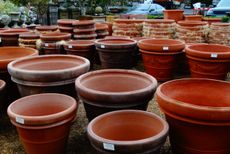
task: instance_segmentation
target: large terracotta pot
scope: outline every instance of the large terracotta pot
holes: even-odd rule
[[[5,96],[4,98],[5,94],[5,89],[6,85],[5,81],[1,80],[0,81],[0,106],[1,108],[5,100],[4,101]]]
[[[130,70],[109,69],[107,70],[102,70],[90,72],[85,74],[78,77],[75,84],[78,95],[83,102],[85,107],[88,119],[91,120],[97,116],[106,112],[123,109],[131,109],[129,108],[137,109],[146,110],[148,103],[152,98],[156,87],[158,82],[154,78],[147,74],[141,72]]]
[[[230,69],[230,47],[221,45],[213,44],[200,44],[196,45],[186,46],[186,55],[188,59],[190,68],[191,76],[197,78],[195,77],[204,78],[208,78],[224,80],[226,76]]]
[[[184,17],[183,12],[184,14],[184,10],[165,10],[163,11],[164,15],[164,19],[172,19],[176,21],[176,22],[182,20],[183,20]]]
[[[156,115],[152,113],[143,111],[133,110],[123,110],[121,111],[115,111],[101,115],[90,122],[87,129],[88,137],[92,145],[98,153],[113,153],[117,154],[124,153],[149,153],[153,154],[155,153],[159,153],[161,147],[164,143],[166,139],[168,132],[168,125],[163,119]]]
[[[54,25],[48,26],[49,25],[44,25],[42,26],[36,26],[36,31],[41,34],[43,34],[57,31],[58,30],[58,26]]]
[[[50,93],[48,94],[40,94],[24,97],[15,101],[9,106],[7,111],[11,121],[13,125],[15,125],[19,134],[20,139],[22,142],[25,149],[26,153],[32,154],[51,153],[60,154],[64,153],[66,148],[70,127],[72,123],[75,118],[77,109],[77,102],[72,98],[68,96],[61,94]]]
[[[167,82],[159,86],[156,93],[156,97],[157,101],[160,106],[161,110],[165,113],[170,129],[169,134],[173,152],[175,154],[181,153],[198,154],[206,154],[210,153],[217,154],[226,154],[230,153],[229,143],[230,141],[230,133],[229,135],[230,127],[230,108],[229,110],[230,104],[230,83],[222,81],[207,79],[181,79]]]
[[[123,69],[125,68],[127,69],[132,67],[132,61],[133,56],[131,55],[135,52],[136,48],[136,45],[137,41],[129,39],[101,39],[95,41],[95,46],[97,47],[97,51],[99,52],[100,59],[102,66],[102,68],[119,68]]]
[[[88,60],[82,57],[70,55],[45,55],[43,56],[39,56],[21,59],[11,62],[8,66],[8,70],[14,82],[17,83],[21,96],[24,96],[34,94],[52,92],[66,94],[75,97],[76,95],[74,84],[75,79],[80,75],[85,73],[89,70],[90,64]]]

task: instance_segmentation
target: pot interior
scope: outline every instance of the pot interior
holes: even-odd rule
[[[142,75],[133,73],[123,72],[116,72],[110,71],[112,72],[103,72],[90,75],[89,75],[85,77],[80,81],[82,85],[83,86],[89,89],[105,92],[128,92],[142,89],[147,87],[152,84],[152,81],[146,77]]]
[[[209,44],[201,44],[197,45],[192,45],[188,47],[189,49],[201,52],[214,53],[229,53],[230,55],[230,47],[226,46],[219,45]]]
[[[3,60],[10,59],[14,59],[30,55],[35,54],[35,51],[37,50],[27,48],[13,47],[4,47],[0,48],[0,61]]]
[[[163,84],[161,88],[161,92],[166,96],[179,102],[176,103],[185,103],[189,104],[202,106],[217,107],[230,107],[230,83],[225,82],[221,82],[213,80],[197,79],[199,80],[177,80]]]
[[[98,119],[94,122],[92,126],[92,130],[96,135],[109,140],[124,141],[132,141],[144,139],[151,137],[152,137],[158,134],[162,131],[164,127],[161,121],[155,117],[151,116],[150,115],[136,112],[127,112],[123,111],[125,112],[119,112],[115,114],[108,114],[108,115]]]

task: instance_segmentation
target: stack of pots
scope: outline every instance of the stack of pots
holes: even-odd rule
[[[76,85],[76,90],[80,99],[83,101],[86,112],[87,117],[90,121],[97,116],[104,113],[116,110],[127,109],[133,109],[146,110],[149,102],[153,97],[157,83],[155,78],[145,73],[137,71],[132,70],[112,69],[105,70],[100,70],[86,73],[77,78],[75,85]]]
[[[108,29],[108,25],[105,23],[97,23],[95,24],[96,28],[97,38],[100,39],[104,38],[109,35]]]
[[[46,94],[40,94],[28,96],[17,100],[9,106],[7,111],[10,118],[12,124],[16,126],[20,139],[22,142],[25,149],[26,153],[32,154],[43,154],[47,153],[52,154],[61,154],[65,153],[69,132],[71,126],[75,120],[78,105],[75,99],[71,97],[61,94],[50,93]]]
[[[17,46],[19,45],[18,38],[19,40],[19,35],[26,32],[30,32],[29,31],[28,29],[20,28],[10,28],[12,29],[5,30],[1,32],[0,33],[1,43],[2,41],[2,46]]]
[[[159,19],[155,19],[151,20],[145,20],[145,21],[143,25],[143,36],[146,37],[153,38],[157,38],[174,39],[175,32],[176,26],[176,24],[174,20],[164,19],[165,20]]]
[[[178,80],[169,81],[159,86],[156,93],[156,99],[161,109],[165,113],[166,119],[170,126],[169,135],[170,141],[172,148],[172,153],[177,154],[226,154],[230,153],[230,149],[229,145],[230,141],[230,133],[229,135],[230,127],[230,86],[229,82],[207,79],[180,79]]]
[[[195,44],[186,47],[186,56],[187,56],[190,68],[191,76],[195,78],[208,78],[215,79],[224,80],[227,74],[230,70],[230,47],[228,46],[213,44]]]
[[[42,34],[44,34],[52,32],[56,32],[58,30],[58,26],[36,26],[36,28],[35,28],[37,33]]]
[[[74,30],[74,39],[81,40],[92,40],[96,39],[97,35],[95,31],[96,31],[95,25],[95,21],[91,20],[81,20],[73,22]]]
[[[0,28],[0,33],[8,29],[6,28]],[[0,37],[0,48],[2,46],[1,35]]]
[[[100,39],[95,41],[95,45],[97,50],[99,53],[99,55],[101,63],[103,69],[110,68],[117,68],[128,69],[132,67],[133,56],[132,56],[136,49],[137,43],[137,41],[130,39],[125,39],[114,38],[110,39]]]
[[[69,33],[73,34],[73,29],[74,29],[73,25],[74,21],[75,21],[77,20],[69,19],[60,19],[57,21],[58,25],[59,31],[63,33]]]
[[[21,59],[16,60],[8,64],[8,71],[11,76],[12,81],[16,83],[19,89],[21,96],[25,96],[33,94],[43,93],[47,93],[52,92],[66,94],[71,96],[76,97],[75,89],[74,84],[75,79],[80,75],[86,73],[89,69],[90,65],[89,61],[85,58],[79,56],[67,55],[45,55],[41,56],[37,56]]]
[[[181,40],[185,41],[187,43],[202,43],[206,42],[208,31],[209,26],[207,22],[199,21],[179,21],[176,30],[176,37]]]
[[[19,35],[19,41],[18,39],[19,43],[19,46],[24,47],[28,47],[36,49],[36,43],[40,38],[40,36],[38,34],[34,33],[30,32],[32,33],[24,33]]]
[[[166,81],[172,79],[173,77],[174,72],[177,65],[178,56],[182,54],[186,44],[181,41],[177,40],[165,39],[143,39],[138,42],[138,46],[142,55],[144,66],[147,73],[153,76],[159,81]]]
[[[128,36],[132,38],[135,37],[140,37],[142,36],[143,20],[131,19],[115,19],[113,25],[113,36]]]
[[[183,15],[184,11],[185,10],[165,10],[163,11],[164,15],[164,19],[169,19],[177,21],[176,22],[180,21],[184,19],[184,13]]]
[[[208,37],[208,42],[210,43],[214,43],[214,44],[216,43],[224,45],[226,45],[230,46],[230,23],[213,23],[210,25],[210,29]]]
[[[63,33],[51,32],[53,33],[42,34],[40,35],[41,43],[41,54],[61,54],[59,53],[63,54],[64,52],[63,46],[61,46],[67,42],[65,41],[69,41],[71,38],[71,34],[69,33]]]

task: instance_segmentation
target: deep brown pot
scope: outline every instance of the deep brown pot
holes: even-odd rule
[[[176,21],[176,22],[182,20],[183,20],[184,16],[183,13],[185,12],[182,10],[165,10],[163,11],[164,15],[164,19],[172,19]]]
[[[181,79],[167,82],[159,86],[157,90],[156,95],[157,101],[161,109],[165,114],[170,127],[169,135],[172,147],[173,153],[178,154],[178,153],[199,154],[206,154],[210,153],[217,154],[226,154],[230,153],[229,143],[230,141],[230,123],[229,119],[230,115],[230,83],[222,81],[207,79]]]
[[[113,153],[117,154],[124,153],[131,153],[135,154],[140,153],[150,154],[159,153],[161,147],[164,143],[166,139],[168,132],[168,124],[161,118],[155,114],[149,112],[134,110],[123,110],[121,111],[115,111],[101,115],[90,122],[87,129],[88,137],[92,145],[98,153],[108,154],[109,153]]]
[[[111,111],[123,109],[137,109],[146,110],[149,101],[152,99],[157,83],[156,79],[149,75],[141,72],[130,70],[109,69],[107,70],[103,70],[95,71],[84,74],[77,78],[75,83],[79,98],[84,102],[85,109],[87,114],[87,118],[90,120],[101,114]]]
[[[66,148],[70,127],[72,123],[76,116],[77,106],[77,102],[72,98],[68,96],[61,94],[50,93],[46,94],[40,94],[24,97],[15,101],[9,106],[7,111],[11,121],[17,128],[18,133],[21,140],[25,149],[26,153],[31,154],[38,154],[45,153],[60,154],[64,153]]]
[[[186,55],[189,61],[190,70],[191,72],[191,76],[194,77],[208,78],[224,80],[226,76],[230,69],[230,47],[221,45],[213,44],[194,44],[196,45],[187,46],[186,49]]]
[[[90,65],[89,61],[85,58],[77,56],[69,55],[46,55],[42,56],[38,56],[27,58],[21,59],[11,62],[8,66],[8,70],[14,82],[17,83],[21,96],[24,96],[34,94],[51,92],[60,93],[66,94],[71,96],[76,97],[76,94],[74,84],[75,79],[80,75],[86,73],[89,69]]]

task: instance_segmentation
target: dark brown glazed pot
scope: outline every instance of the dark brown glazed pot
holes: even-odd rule
[[[153,97],[154,92],[157,85],[157,81],[152,77],[148,74],[136,71],[130,70],[109,69],[107,70],[103,70],[95,71],[84,74],[77,78],[76,83],[75,81],[76,90],[80,99],[84,102],[84,106],[87,114],[87,118],[90,120],[101,114],[111,111],[123,109],[137,109],[146,110],[148,103]]]
[[[230,129],[230,101],[230,83],[222,81],[207,79],[181,79],[167,82],[159,86],[157,90],[156,95],[157,101],[161,109],[165,114],[170,127],[169,134],[172,147],[173,153],[178,154],[178,153],[201,154],[206,154],[210,153],[217,154],[226,154],[230,153],[229,143],[230,141],[230,137],[229,133]]]
[[[7,111],[11,121],[17,128],[18,133],[21,140],[25,149],[26,153],[40,154],[43,153],[54,153],[60,154],[64,153],[66,148],[70,127],[74,120],[76,116],[77,108],[77,102],[71,97],[61,94],[51,93],[46,94],[40,94],[24,97],[15,101],[9,106]]]
[[[171,19],[176,21],[177,22],[178,21],[183,20],[184,17],[183,12],[184,14],[184,10],[165,10],[163,11],[164,15],[164,19]]]
[[[87,132],[89,140],[90,140],[91,144],[98,153],[106,154],[111,153],[117,154],[126,153],[130,153],[134,154],[141,153],[150,154],[159,153],[161,147],[164,143],[166,139],[168,132],[168,124],[161,118],[155,114],[149,112],[134,110],[122,110],[120,111],[115,111],[101,115],[92,120],[89,124],[87,128]]]
[[[230,69],[230,47],[221,45],[213,44],[194,44],[196,45],[191,45],[186,47],[186,55],[188,59],[191,73],[192,78],[193,77],[208,78],[224,80],[226,76]]]
[[[39,56],[21,59],[11,62],[8,66],[8,70],[14,82],[17,83],[21,96],[31,95],[32,94],[52,92],[59,93],[67,94],[71,96],[75,97],[76,95],[74,84],[75,79],[80,75],[85,73],[89,70],[90,64],[88,60],[82,57],[70,55],[42,55],[44,56]]]
[[[0,108],[3,108],[2,107],[5,102],[4,103],[5,99],[5,89],[6,85],[5,81],[1,80],[0,81]],[[1,110],[2,109],[0,109],[0,110]]]

